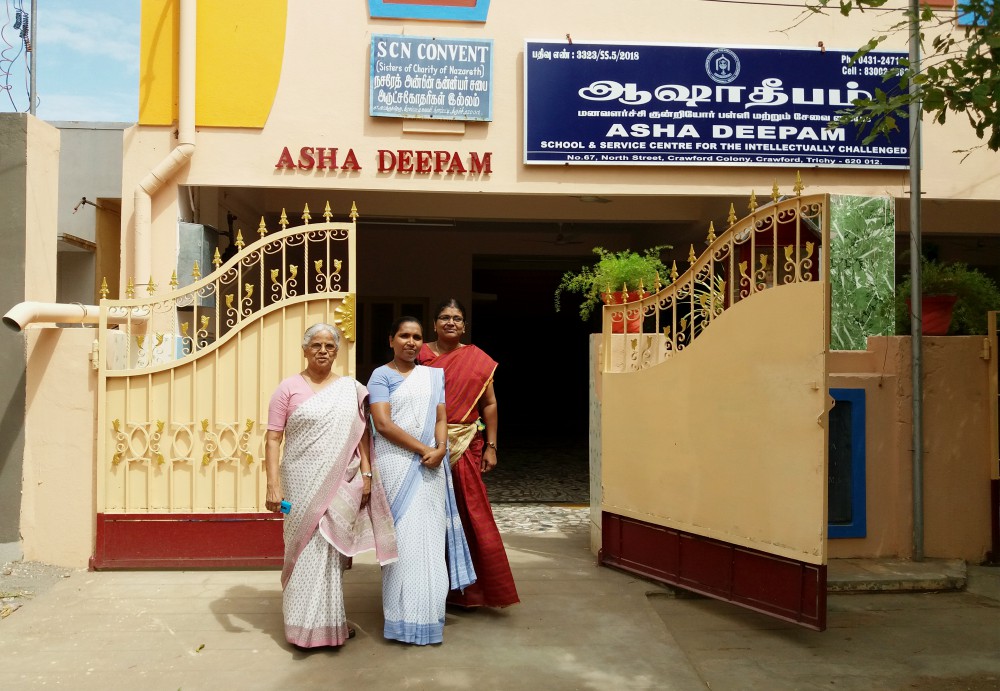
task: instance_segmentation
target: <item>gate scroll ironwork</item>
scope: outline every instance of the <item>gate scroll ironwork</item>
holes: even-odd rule
[[[192,284],[181,288],[175,270],[162,294],[153,278],[138,287],[129,279],[124,300],[101,299],[97,448],[98,544],[95,553],[96,567],[157,565],[160,555],[121,557],[115,535],[129,517],[181,518],[188,520],[255,515],[273,521],[263,508],[266,485],[262,462],[268,398],[281,379],[302,368],[300,341],[303,330],[315,322],[333,323],[343,336],[334,368],[342,374],[355,374],[356,208],[352,206],[349,222],[335,222],[328,203],[321,222],[314,224],[307,204],[299,226],[290,227],[284,209],[276,232],[269,232],[262,218],[257,240],[247,246],[240,231],[235,242],[237,253],[224,263],[217,248],[212,272],[202,277],[203,267],[191,266]],[[252,565],[264,562],[224,556],[195,563]],[[280,548],[280,520],[276,542]],[[121,325],[112,329],[111,318]]]
[[[737,221],[734,205],[730,206],[727,230],[717,236],[711,223],[706,238],[707,250],[697,257],[692,244],[688,257],[689,268],[680,275],[674,261],[669,277],[658,280],[651,294],[640,284],[637,291],[646,297],[629,302],[627,292],[621,304],[606,304],[603,309],[604,356],[602,369],[606,372],[635,371],[659,364],[688,347],[720,316],[734,305],[774,286],[821,280],[820,254],[827,210],[826,194],[802,196],[801,180],[796,180],[794,197],[781,197],[775,182],[771,203],[759,207],[755,195],[751,195],[748,216]],[[622,324],[642,320],[642,333],[621,335]]]

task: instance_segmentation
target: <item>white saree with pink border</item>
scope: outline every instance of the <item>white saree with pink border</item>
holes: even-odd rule
[[[285,447],[280,469],[283,493],[292,506],[284,521],[285,558],[281,576],[285,635],[289,642],[300,647],[341,646],[349,636],[342,589],[342,576],[351,556],[373,549],[380,564],[392,563],[397,557],[393,520],[375,461],[370,501],[362,511],[363,479],[360,473],[360,444],[365,430],[367,389],[352,378],[342,377],[299,405],[288,419],[285,429]]]

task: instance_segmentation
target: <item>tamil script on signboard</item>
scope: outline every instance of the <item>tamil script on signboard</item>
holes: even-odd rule
[[[371,44],[370,111],[371,116],[480,121],[492,121],[492,40],[478,39],[451,39],[393,35],[373,35]]]
[[[866,145],[853,124],[832,129],[827,125],[856,98],[871,97],[883,84],[884,75],[906,57],[904,53],[872,52],[852,64],[853,51],[647,44],[590,44],[530,41],[526,43],[525,162],[529,164],[652,165],[733,165],[865,167],[904,168],[909,164],[909,154],[906,128]]]

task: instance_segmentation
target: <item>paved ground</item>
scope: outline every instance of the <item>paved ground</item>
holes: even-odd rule
[[[548,520],[559,527],[527,531],[508,526],[504,536],[523,603],[504,611],[449,611],[444,645],[418,648],[387,642],[381,636],[380,576],[376,565],[359,561],[344,580],[349,615],[360,634],[343,648],[302,654],[283,642],[278,574],[273,571],[137,572],[70,573],[0,622],[0,688],[144,689],[323,689],[344,687],[435,689],[627,689],[797,690],[802,689],[983,691],[1000,689],[1000,602],[963,592],[899,594],[830,594],[828,631],[810,632],[706,599],[674,597],[670,591],[626,574],[595,566],[585,529],[576,525],[573,510],[560,507]]]

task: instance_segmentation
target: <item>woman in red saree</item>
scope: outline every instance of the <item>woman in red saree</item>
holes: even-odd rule
[[[448,603],[464,607],[506,607],[519,601],[502,540],[496,525],[482,476],[497,464],[497,404],[493,389],[493,377],[497,363],[476,346],[463,344],[460,340],[465,331],[465,309],[453,298],[441,304],[435,312],[434,330],[438,340],[423,344],[418,356],[418,364],[445,369],[445,390],[450,454],[456,499],[478,581],[461,592],[453,591],[449,594]]]

